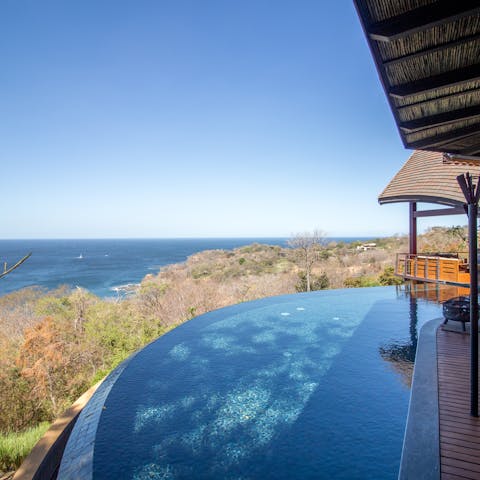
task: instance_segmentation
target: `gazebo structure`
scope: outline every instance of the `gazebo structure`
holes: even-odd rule
[[[480,159],[466,158],[462,156],[435,152],[415,151],[378,197],[380,204],[404,202],[409,204],[409,253],[398,254],[395,267],[396,274],[410,280],[468,286],[470,279],[470,266],[465,255],[460,252],[455,253],[433,252],[418,254],[417,249],[417,218],[451,215],[465,215],[465,199],[456,178],[467,170],[476,177],[480,176]],[[445,208],[418,210],[418,203],[438,204]]]

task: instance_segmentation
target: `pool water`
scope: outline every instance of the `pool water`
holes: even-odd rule
[[[424,322],[441,315],[440,305],[412,299],[394,287],[374,288],[324,291],[270,298],[212,312],[189,321],[146,347],[129,362],[111,388],[99,418],[95,441],[91,471],[96,479],[326,479],[397,479],[409,398],[409,381],[418,330]],[[81,428],[82,418],[75,428]]]

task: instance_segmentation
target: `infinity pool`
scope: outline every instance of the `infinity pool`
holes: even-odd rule
[[[326,291],[270,298],[223,309],[193,319],[147,346],[111,375],[84,410],[71,435],[58,478],[133,479],[382,479],[397,479],[409,398],[409,377],[416,344],[417,331],[425,321],[441,316],[440,305],[412,299],[394,287]]]

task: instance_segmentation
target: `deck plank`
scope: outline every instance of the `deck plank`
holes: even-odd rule
[[[437,357],[439,404],[439,417],[441,480],[480,480],[480,419],[470,417],[470,336],[463,334],[444,330],[440,327],[437,332]]]

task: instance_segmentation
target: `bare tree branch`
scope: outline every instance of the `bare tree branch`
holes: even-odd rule
[[[315,262],[318,261],[321,247],[325,245],[325,232],[318,230],[314,230],[313,233],[308,232],[298,233],[288,241],[288,245],[298,251],[305,271],[306,281],[306,287],[307,291],[311,291],[311,276],[312,268]]]
[[[0,278],[4,277],[5,276],[10,273],[17,268],[27,260],[32,254],[32,252],[31,252],[25,256],[15,264],[9,268],[8,269],[7,264],[8,263],[4,262],[4,268],[2,273],[0,273]]]

